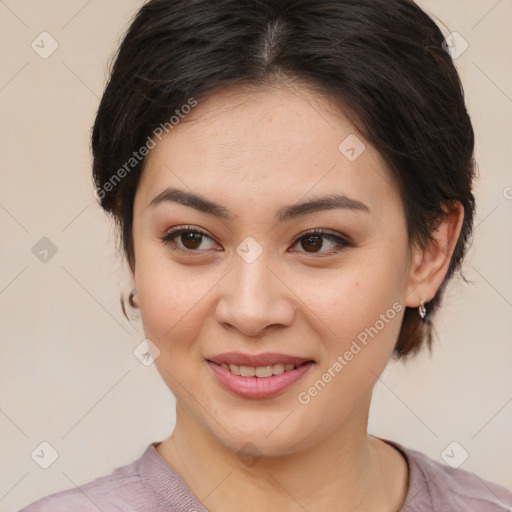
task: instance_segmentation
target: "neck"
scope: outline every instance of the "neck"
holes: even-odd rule
[[[286,510],[307,510],[311,512],[327,510],[360,511],[397,511],[403,502],[407,489],[407,465],[401,455],[392,447],[366,433],[370,396],[366,407],[361,407],[328,438],[308,449],[283,456],[264,457],[241,461],[237,454],[222,444],[181,407],[177,404],[177,421],[172,436],[158,445],[157,452],[175,470],[197,498],[211,511],[258,510],[264,509],[270,512]]]

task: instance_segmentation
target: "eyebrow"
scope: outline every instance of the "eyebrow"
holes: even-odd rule
[[[369,213],[369,208],[364,203],[341,194],[329,194],[324,196],[280,208],[276,214],[277,221],[282,222],[296,217],[323,210],[344,209]],[[178,203],[192,208],[215,217],[230,220],[232,219],[228,209],[223,206],[194,193],[171,187],[170,186],[153,198],[147,207],[152,209],[163,203]]]

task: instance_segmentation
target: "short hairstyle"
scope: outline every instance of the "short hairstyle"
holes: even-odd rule
[[[432,234],[446,214],[446,208],[452,201],[460,201],[464,209],[463,225],[445,278],[434,298],[425,304],[427,315],[421,320],[416,308],[406,307],[401,328],[393,354],[398,359],[414,354],[425,344],[431,349],[433,332],[432,315],[438,307],[447,282],[460,267],[471,235],[475,208],[471,185],[475,174],[473,128],[465,105],[463,88],[451,57],[443,45],[444,37],[435,22],[411,0],[150,0],[136,14],[115,57],[92,131],[93,176],[100,205],[114,218],[119,229],[120,244],[130,266],[134,265],[133,234],[133,202],[145,160],[136,152],[147,144],[160,125],[169,129],[169,120],[194,98],[197,102],[228,86],[266,88],[273,84],[288,81],[311,89],[334,100],[349,117],[358,130],[382,155],[396,180],[404,206],[409,242],[424,248],[433,241]]]

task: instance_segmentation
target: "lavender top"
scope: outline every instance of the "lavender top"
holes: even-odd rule
[[[40,499],[25,507],[19,512],[124,512],[207,512],[207,510],[192,493],[185,483],[171,467],[160,457],[155,448],[159,443],[155,442],[148,445],[140,457],[127,465],[116,468],[112,473],[98,478],[76,488],[65,490]],[[408,462],[409,470],[409,486],[404,503],[398,512],[458,512],[467,511],[490,512],[510,512],[512,508],[512,492],[505,487],[483,480],[473,473],[460,469],[454,469],[431,459],[419,452],[405,447],[395,442],[382,439],[402,453]]]

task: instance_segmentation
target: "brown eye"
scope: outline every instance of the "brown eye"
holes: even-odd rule
[[[325,232],[321,230],[317,230],[305,234],[298,238],[295,245],[300,244],[300,246],[303,250],[297,252],[303,252],[313,254],[317,254],[321,256],[328,256],[339,252],[348,247],[353,246],[353,244],[346,239],[329,232]],[[327,248],[325,251],[325,243],[327,241]]]
[[[307,238],[303,238],[300,246],[306,250],[306,252],[314,252],[317,250],[321,249],[323,245],[323,240],[321,237],[317,236],[308,236]]]
[[[204,252],[205,248],[200,246],[210,240],[213,244],[213,240],[205,233],[198,230],[185,227],[186,228],[178,228],[168,233],[163,237],[161,239],[163,243],[170,246],[174,250],[193,253],[191,252],[199,253]]]
[[[202,240],[202,234],[195,232],[185,232],[180,234],[180,239],[183,245],[186,249],[193,250],[197,249],[200,245]]]

